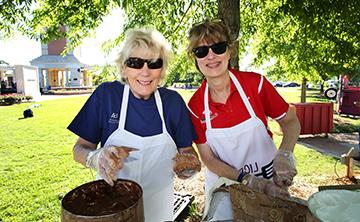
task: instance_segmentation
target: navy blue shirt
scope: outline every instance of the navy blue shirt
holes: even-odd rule
[[[118,127],[124,85],[117,81],[102,83],[93,93],[67,128],[80,137],[92,143],[97,144],[100,142],[103,147],[108,138]],[[178,147],[184,147],[191,146],[192,140],[196,139],[196,134],[190,119],[190,116],[184,101],[180,95],[175,91],[164,88],[158,88],[162,100],[165,123],[168,132]],[[156,135],[162,133],[162,125],[159,113],[156,105],[154,93],[148,100],[139,99],[134,96],[130,89],[129,96],[127,114],[125,125],[125,129],[130,132],[143,137]]]

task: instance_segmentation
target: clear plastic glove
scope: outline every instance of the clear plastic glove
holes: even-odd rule
[[[173,166],[173,170],[177,175],[180,179],[185,179],[189,178],[201,170],[201,164],[197,156],[193,154],[189,153],[177,153],[175,157],[173,159],[174,163]]]
[[[295,159],[293,153],[293,152],[285,150],[278,150],[273,162],[273,179],[275,183],[279,186],[283,187],[287,187],[291,185],[293,181],[293,179],[297,173]]]
[[[286,189],[277,185],[271,180],[254,176],[255,175],[252,175],[248,174],[244,176],[243,181],[242,183],[246,185],[253,190],[259,192],[269,195],[273,197],[289,198],[290,195],[286,187]]]
[[[113,186],[115,181],[117,180],[117,172],[123,168],[124,163],[124,159],[129,156],[129,152],[137,150],[137,149],[126,147],[111,146],[107,146],[93,151],[88,154],[86,162],[86,166],[91,168],[95,170],[99,173],[100,177],[104,179],[109,185]]]

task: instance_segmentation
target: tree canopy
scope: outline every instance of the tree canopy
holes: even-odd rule
[[[353,75],[359,71],[359,47],[360,33],[358,32],[360,25],[360,5],[357,1],[343,0],[320,0],[316,1],[310,0],[299,1],[293,0],[284,1],[280,0],[264,1],[241,0],[241,33],[240,44],[243,49],[251,43],[251,49],[256,56],[255,63],[259,65],[265,61],[276,57],[276,63],[269,68],[269,72],[278,76],[283,76],[284,74],[293,79],[300,79],[304,77],[310,80],[326,79],[344,72]]]
[[[144,25],[152,25],[165,35],[174,46],[176,58],[171,68],[175,72],[195,72],[194,66],[188,66],[192,63],[185,55],[186,38],[187,32],[193,23],[199,22],[206,18],[222,17],[231,14],[224,20],[230,25],[234,36],[239,36],[239,55],[250,52],[255,55],[254,65],[258,66],[272,59],[276,62],[267,68],[268,74],[295,80],[306,78],[312,81],[324,80],[344,72],[351,76],[359,72],[360,16],[360,5],[358,1],[348,0],[305,0],[301,1],[291,0],[234,0],[230,1],[212,0],[187,0],[183,1],[177,0],[168,1],[163,0],[46,0],[0,0],[0,38],[8,37],[17,30],[30,37],[45,42],[49,40],[64,37],[68,38],[70,48],[75,46],[102,22],[103,18],[114,8],[122,7],[127,15],[125,27],[113,27],[126,30],[132,27]],[[105,44],[107,48],[122,41],[122,35],[113,42]],[[60,24],[67,27],[67,33],[62,33],[59,29]],[[240,24],[240,30],[236,29]]]
[[[2,22],[0,25],[0,38],[10,37],[14,33],[18,31],[28,36],[33,39],[40,40],[43,42],[64,37],[68,39],[71,48],[78,45],[83,38],[88,36],[94,28],[101,24],[102,20],[110,11],[113,7],[125,7],[122,3],[127,4],[123,1],[105,0],[98,1],[98,0],[27,0],[2,0],[0,3],[0,14]],[[67,33],[61,32],[60,27],[63,26],[67,27]]]

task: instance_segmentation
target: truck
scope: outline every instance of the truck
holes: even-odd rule
[[[358,80],[353,80],[350,82],[348,77],[346,76],[348,75],[340,75],[340,80],[336,98],[337,104],[337,113],[347,115],[356,116],[360,116],[360,81]]]

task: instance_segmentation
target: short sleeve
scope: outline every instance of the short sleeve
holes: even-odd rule
[[[171,91],[168,96],[172,97],[170,104],[166,104],[165,109],[169,109],[167,113],[164,109],[164,111],[170,116],[170,125],[167,124],[167,128],[173,136],[174,141],[178,148],[192,146],[192,141],[196,139],[196,134],[193,126],[191,121],[189,111],[184,101],[180,95],[176,91]],[[168,117],[166,122],[169,121]]]
[[[201,118],[203,118],[202,115],[204,108],[203,104],[204,104],[203,100],[204,96],[203,96],[205,85],[204,81],[201,86],[194,94],[190,99],[189,104],[188,102],[191,118],[191,120],[195,130],[197,137],[197,139],[193,141],[197,144],[201,144],[206,142],[207,141],[205,133],[205,129],[206,130],[203,126]]]
[[[272,85],[266,78],[263,78],[262,88],[261,89],[259,94],[260,96],[261,101],[263,105],[265,114],[273,119],[280,119],[287,113],[289,106],[289,105],[277,91]]]
[[[101,104],[100,104],[103,87],[99,86],[89,98],[70,124],[67,128],[69,130],[80,137],[92,143],[97,144],[101,141],[101,119],[100,110]]]
[[[192,146],[192,141],[196,138],[196,134],[193,126],[190,119],[190,115],[186,105],[183,99],[178,92],[169,89],[163,88],[159,88],[160,93],[162,102],[163,102],[164,116],[167,130],[176,144],[177,148]]]
[[[205,132],[202,126],[201,122],[199,118],[193,114],[191,116],[191,120],[194,126],[195,132],[196,130],[197,139],[193,141],[197,144],[201,144],[207,142]]]

